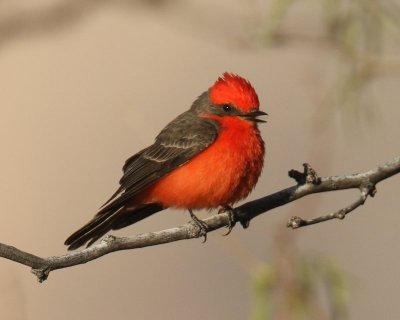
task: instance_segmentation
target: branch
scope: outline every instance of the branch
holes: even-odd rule
[[[306,220],[300,217],[295,216],[291,217],[287,223],[287,227],[291,227],[293,229],[318,223],[323,222],[334,219],[338,219],[343,220],[347,214],[364,204],[366,200],[368,195],[373,196],[372,190],[376,190],[373,186],[371,190],[367,187],[361,187],[360,194],[359,198],[348,206],[337,211],[333,213],[322,216],[308,220]]]
[[[209,232],[225,227],[232,226],[232,223],[240,222],[244,228],[248,227],[251,220],[257,216],[270,210],[279,207],[308,195],[316,193],[349,189],[360,189],[360,196],[355,202],[342,209],[330,214],[309,220],[305,220],[299,217],[293,217],[288,221],[287,226],[293,229],[334,219],[342,219],[349,213],[364,204],[368,196],[374,196],[376,192],[376,184],[400,172],[400,156],[369,171],[345,176],[319,177],[309,164],[304,164],[304,173],[293,170],[289,171],[289,176],[296,180],[297,185],[282,190],[254,201],[248,202],[234,209],[230,212],[222,212],[204,220],[208,227]],[[33,272],[41,283],[47,279],[50,272],[55,270],[83,264],[115,251],[134,249],[157,245],[182,240],[201,237],[202,232],[192,221],[180,226],[160,231],[141,234],[129,237],[117,237],[109,235],[96,245],[79,251],[70,252],[64,255],[43,258],[20,250],[14,247],[0,243],[0,257],[31,267]]]

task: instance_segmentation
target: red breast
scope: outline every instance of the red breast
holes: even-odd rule
[[[230,205],[246,197],[254,187],[262,170],[264,154],[264,146],[258,130],[244,120],[234,119],[227,119],[223,122],[220,134],[214,143],[187,163],[178,168],[157,182],[143,193],[140,202],[145,203],[157,202],[162,204],[166,207],[189,208],[196,209],[217,207],[223,205]]]

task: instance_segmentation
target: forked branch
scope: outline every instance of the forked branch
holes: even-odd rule
[[[246,228],[251,220],[257,216],[270,210],[299,199],[305,196],[316,193],[349,189],[360,189],[360,194],[357,200],[346,207],[333,213],[308,220],[297,217],[293,217],[288,221],[287,226],[293,229],[334,219],[342,219],[349,213],[364,204],[368,196],[374,196],[376,192],[376,184],[400,172],[400,156],[390,161],[366,172],[343,176],[319,177],[309,164],[304,164],[304,173],[293,170],[289,171],[289,176],[296,180],[297,184],[293,186],[256,200],[248,202],[234,209],[230,216],[229,212],[223,212],[203,220],[208,226],[208,232],[232,225],[232,223],[239,222]],[[115,237],[110,235],[106,237],[97,245],[78,251],[70,252],[64,255],[43,258],[20,250],[14,247],[0,243],[0,257],[14,261],[30,267],[40,282],[45,281],[51,271],[86,263],[112,252],[147,247],[182,240],[201,237],[201,231],[193,222],[176,227],[160,231],[141,234],[129,237]]]

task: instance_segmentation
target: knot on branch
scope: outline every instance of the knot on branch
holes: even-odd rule
[[[306,225],[305,219],[304,221],[301,217],[296,216],[292,216],[287,222],[287,225],[285,225],[289,228],[296,229],[301,227],[305,225]]]
[[[374,197],[377,192],[376,186],[374,185],[372,185],[369,189],[369,196]]]
[[[345,209],[340,209],[340,210],[334,213],[333,217],[337,219],[342,220],[346,217],[346,213],[347,213]]]
[[[368,179],[367,181],[361,184],[360,189],[361,193],[364,194],[365,194],[365,198],[368,196],[374,197],[377,192],[376,186]]]
[[[48,277],[51,270],[51,268],[49,267],[46,267],[42,268],[32,268],[31,271],[37,278],[40,283],[44,282]]]
[[[250,224],[250,220],[248,219],[240,219],[239,221],[243,228],[243,229],[247,229],[248,228]]]
[[[227,226],[231,229],[235,226],[236,222],[238,222],[242,225],[243,229],[245,229],[249,227],[250,223],[250,219],[247,213],[248,212],[243,212],[238,208],[230,208],[228,211],[229,225]],[[223,211],[219,210],[224,213],[226,209],[223,209]]]
[[[304,170],[303,172],[299,172],[299,171],[293,169],[288,172],[289,177],[293,178],[297,183],[298,185],[309,184],[317,185],[321,183],[321,178],[317,175],[316,171],[312,168],[310,164],[304,162],[303,166]]]
[[[113,242],[117,239],[117,237],[110,234],[105,237],[101,239],[101,243],[107,245],[108,245]]]

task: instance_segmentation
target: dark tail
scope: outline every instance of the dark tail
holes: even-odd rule
[[[68,246],[68,250],[73,250],[79,248],[87,243],[87,248],[109,231],[120,229],[135,223],[155,213],[164,209],[160,204],[153,203],[135,209],[122,207],[117,209],[111,209],[107,211],[102,210],[90,221],[85,225],[70,236],[67,239],[64,244]]]

